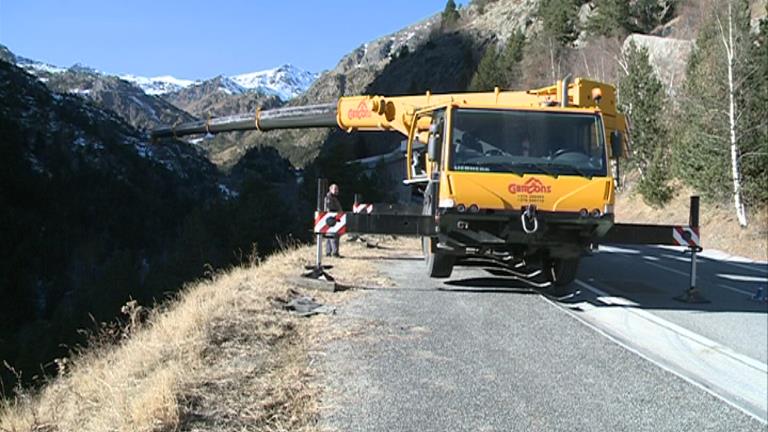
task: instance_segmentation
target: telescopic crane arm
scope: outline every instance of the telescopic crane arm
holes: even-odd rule
[[[408,96],[376,96],[368,95],[341,97],[336,103],[280,108],[197,121],[152,130],[152,138],[177,137],[186,135],[234,131],[291,129],[327,127],[337,127],[347,131],[396,131],[405,135],[409,134],[417,110],[449,105],[494,108],[540,109],[548,107],[598,109],[602,112],[608,134],[614,130],[625,131],[624,116],[618,113],[614,88],[609,85],[577,77],[574,82],[560,81],[555,85],[527,91],[502,91],[497,88],[492,92],[437,94],[430,93]],[[419,123],[417,131],[426,131],[429,125]]]

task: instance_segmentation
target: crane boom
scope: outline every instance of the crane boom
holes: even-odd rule
[[[156,129],[151,132],[152,138],[177,137],[187,135],[236,131],[258,130],[265,131],[276,129],[307,128],[320,127],[333,127],[337,126],[336,115],[336,104],[322,104],[305,106],[281,108],[242,114],[212,118],[171,126]]]
[[[236,131],[337,127],[350,132],[355,131],[393,130],[408,136],[413,121],[415,112],[422,109],[443,105],[495,107],[499,108],[538,109],[545,107],[571,109],[600,109],[604,117],[607,132],[625,129],[623,116],[617,112],[615,90],[610,85],[577,77],[573,82],[559,81],[554,85],[528,91],[502,91],[497,88],[492,92],[434,94],[429,92],[420,95],[398,96],[384,96],[366,95],[341,97],[334,103],[280,108],[208,119],[155,129],[151,134],[153,138],[176,137],[194,134]],[[427,124],[416,128],[421,132],[429,128]],[[593,92],[599,90],[600,98],[595,100]]]

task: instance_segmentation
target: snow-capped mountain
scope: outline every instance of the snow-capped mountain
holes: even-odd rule
[[[44,75],[66,72],[67,68],[63,68],[46,63],[33,60],[20,56],[16,55],[3,45],[0,43],[0,59],[16,65],[31,74],[40,77]]]
[[[220,84],[220,90],[225,93],[234,95],[252,92],[278,96],[281,100],[286,101],[303,93],[316,79],[319,75],[298,68],[290,64],[286,64],[279,67],[267,70],[247,73],[231,76],[225,76],[215,77]],[[198,80],[181,79],[168,75],[148,78],[140,76],[126,74],[119,77],[133,83],[143,89],[147,94],[160,95],[176,92],[202,82]]]
[[[220,91],[227,94],[234,95],[249,93],[257,93],[279,97],[284,102],[305,92],[317,78],[319,74],[306,71],[289,64],[284,65],[271,69],[230,76],[219,76],[206,80],[183,79],[168,75],[149,77],[131,74],[112,74],[97,70],[81,64],[77,64],[67,68],[38,61],[15,55],[4,46],[0,44],[0,58],[15,64],[45,82],[54,75],[66,72],[85,72],[107,76],[113,76],[132,83],[149,95],[158,96],[170,94],[210,80],[217,80],[221,86]]]
[[[45,73],[52,74],[64,72],[68,69],[56,66],[41,62],[34,61],[20,57],[17,57],[17,65],[33,75],[37,75],[39,73]]]
[[[249,89],[247,89],[240,85],[231,77],[220,76],[213,79],[218,83],[218,90],[230,95],[237,95],[247,93]]]
[[[131,82],[141,88],[146,94],[155,95],[160,95],[180,90],[198,82],[198,81],[183,79],[179,79],[169,75],[159,76],[151,78],[129,74],[118,75],[123,80]]]
[[[305,92],[317,78],[318,74],[305,71],[289,64],[286,64],[276,68],[263,71],[242,74],[229,77],[236,83],[248,90],[274,94],[285,101],[297,96]]]

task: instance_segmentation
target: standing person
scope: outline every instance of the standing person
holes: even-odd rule
[[[339,192],[339,188],[337,184],[331,184],[324,201],[324,210],[328,212],[343,212],[341,204],[338,198]],[[341,257],[339,253],[339,234],[331,234],[326,236],[326,256]]]

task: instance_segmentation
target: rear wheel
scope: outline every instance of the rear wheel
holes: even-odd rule
[[[552,290],[555,295],[566,295],[572,292],[570,285],[575,279],[578,269],[580,258],[567,259],[559,258],[557,259],[550,259],[546,261],[544,270],[547,278],[552,284]]]
[[[438,241],[436,238],[428,237],[422,237],[422,243],[426,266],[428,275],[433,278],[446,278],[450,277],[455,261],[455,257],[447,254],[436,251],[433,252],[433,244]]]

